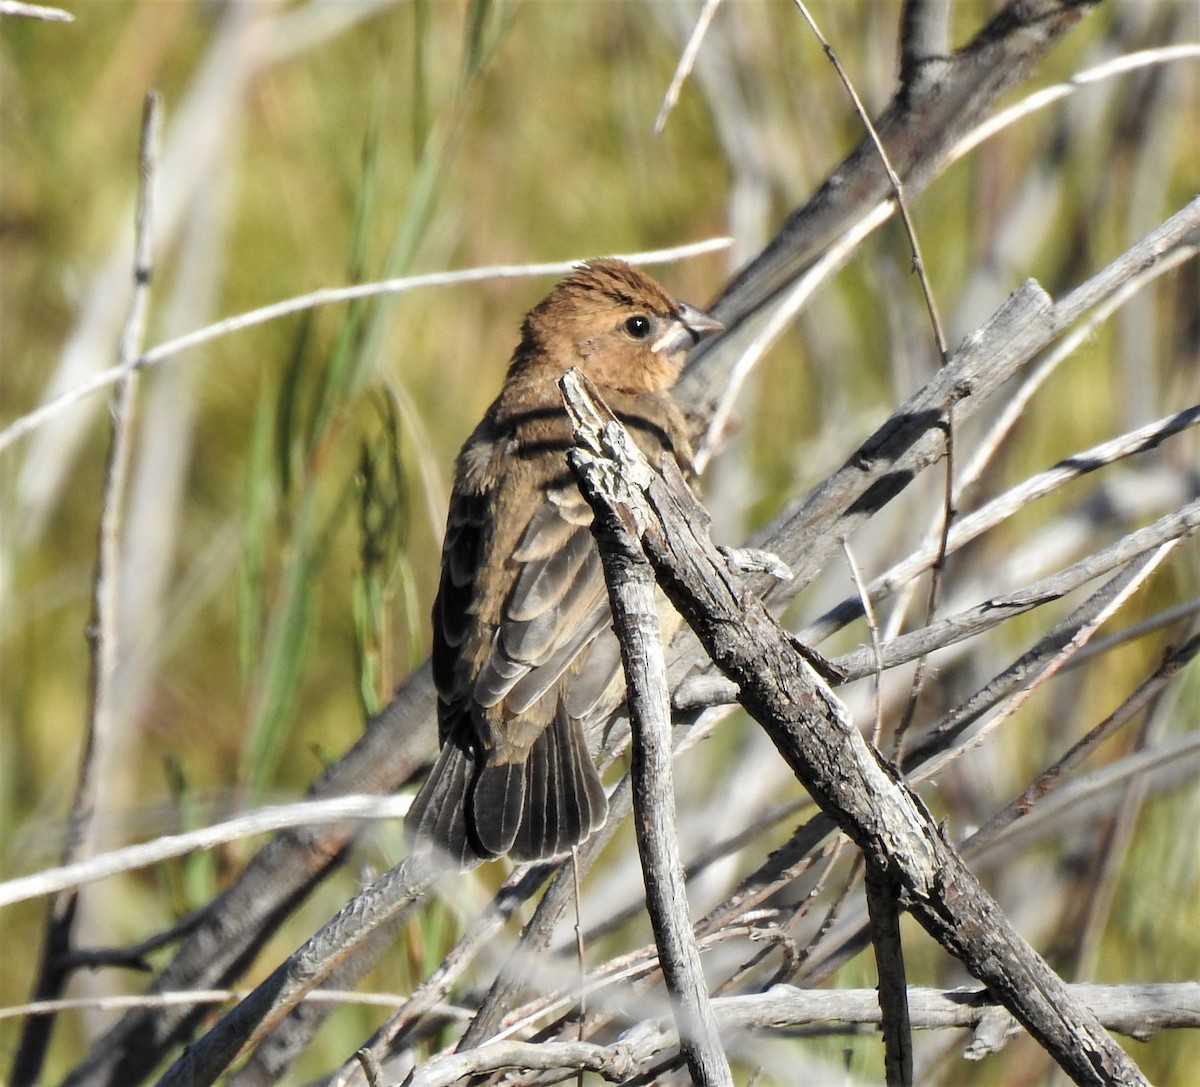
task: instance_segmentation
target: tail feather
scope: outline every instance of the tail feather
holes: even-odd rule
[[[425,784],[414,800],[406,818],[406,830],[410,840],[426,846],[435,845],[464,867],[480,855],[471,840],[465,816],[466,807],[474,765],[473,759],[453,743],[447,743],[443,747]]]
[[[507,762],[487,764],[478,773],[471,802],[474,828],[480,844],[488,855],[498,856],[509,852],[520,832],[521,816],[527,788],[527,764]]]
[[[554,744],[552,729],[547,729],[530,751],[526,765],[526,788],[518,832],[510,848],[513,856],[519,859],[535,859],[555,854],[558,837],[558,809],[550,801],[557,789],[553,756],[546,750]]]
[[[589,755],[580,724],[560,707],[554,719],[528,750],[525,762],[497,762],[479,767],[473,752],[447,741],[410,810],[406,823],[410,840],[440,848],[464,866],[476,860],[507,854],[518,860],[537,860],[562,854],[583,841],[606,822],[608,805],[604,789]]]
[[[553,721],[530,749],[527,762],[526,788],[520,828],[508,852],[516,860],[535,860],[562,854],[583,841],[603,825],[607,816],[607,799],[597,772],[588,753],[579,722],[573,719],[560,707]]]

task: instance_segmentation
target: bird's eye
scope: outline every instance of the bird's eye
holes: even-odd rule
[[[636,314],[626,319],[623,326],[626,333],[634,339],[643,340],[651,334],[652,324],[649,318],[642,314]]]

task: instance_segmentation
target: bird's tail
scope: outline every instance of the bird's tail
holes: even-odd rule
[[[436,847],[464,868],[483,855],[471,841],[464,815],[475,764],[473,754],[449,740],[444,745],[424,785],[413,802],[406,817],[406,832],[411,844],[418,848]]]
[[[551,722],[525,754],[525,759],[476,765],[474,754],[450,742],[445,744],[427,782],[413,804],[408,817],[409,835],[441,848],[461,863],[507,854],[520,861],[537,860],[566,853],[603,825],[607,816],[607,799],[584,740],[581,725],[560,706]]]

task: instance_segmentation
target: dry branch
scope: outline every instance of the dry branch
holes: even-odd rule
[[[575,460],[583,491],[609,532],[619,525],[639,524],[642,543],[663,588],[722,671],[739,684],[741,705],[762,725],[804,787],[875,865],[903,888],[905,904],[922,926],[992,991],[1077,1083],[1096,1086],[1147,1083],[1130,1059],[1014,928],[962,861],[916,795],[865,741],[797,644],[729,568],[707,535],[707,518],[678,472],[664,459],[664,479],[620,459],[637,451],[628,440],[614,443],[607,431],[577,431],[576,438],[591,456]],[[580,414],[586,412],[587,393],[577,384],[564,390]],[[632,545],[603,539],[602,547]],[[617,477],[624,483],[618,491],[611,484]]]
[[[176,1059],[159,1081],[159,1087],[203,1087],[214,1082],[241,1053],[258,1043],[309,993],[327,979],[361,945],[382,931],[391,934],[447,868],[434,854],[417,854],[406,859],[345,905],[321,930],[274,970],[267,979]]]
[[[674,816],[670,704],[653,572],[639,546],[620,548],[614,543],[633,539],[617,525],[609,525],[598,515],[591,526],[598,542],[607,541],[601,552],[615,631],[619,640],[627,687],[627,701],[633,731],[631,779],[634,803],[634,822],[646,893],[646,900],[666,986],[670,993],[683,1053],[695,1083],[732,1086],[733,1080],[718,1035],[688,910],[687,893]],[[595,405],[569,397],[565,381],[584,382],[578,371],[571,371],[563,383],[565,404],[577,430],[602,427],[612,415],[584,417],[577,413]],[[579,470],[574,450],[570,462]],[[629,440],[623,429],[615,433]]]
[[[94,852],[98,822],[104,817],[121,723],[114,712],[117,668],[124,650],[118,643],[119,570],[136,401],[136,360],[145,336],[153,251],[155,176],[159,147],[161,96],[156,92],[148,92],[144,99],[139,150],[139,185],[136,209],[132,300],[117,348],[119,380],[112,393],[110,434],[105,466],[88,639],[90,644],[89,709],[77,779],[68,820],[68,834],[60,864],[65,866],[80,862]],[[39,971],[34,986],[34,1000],[52,1000],[61,994],[70,976],[79,888],[69,888],[55,894],[47,920]],[[55,1019],[52,1015],[27,1021],[11,1068],[15,1087],[38,1083]]]
[[[643,1076],[678,1044],[668,1021],[634,1026],[609,1045],[575,1048],[579,1043],[542,1043],[538,1046],[499,1043],[466,1053],[440,1056],[424,1063],[405,1087],[454,1083],[466,1074],[506,1068],[584,1070],[629,1079],[631,1069]],[[877,993],[870,989],[816,990],[777,984],[759,994],[714,998],[713,1007],[723,1035],[734,1038],[759,1033],[840,1024],[878,1025],[881,1020]],[[1200,1026],[1200,983],[1183,983],[1171,985],[1115,986],[1076,984],[1068,986],[1071,996],[1091,1009],[1108,1029],[1144,1040],[1161,1028]],[[977,1032],[964,1054],[970,1059],[980,1059],[1003,1044],[1018,1026],[984,989],[937,990],[912,986],[908,991],[912,1027],[921,1030],[968,1028]]]

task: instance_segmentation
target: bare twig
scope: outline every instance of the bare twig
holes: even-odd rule
[[[577,1040],[581,1042],[586,1040],[587,999],[584,984],[586,973],[586,944],[582,918],[582,875],[577,846],[573,846],[571,860],[572,888],[574,903],[574,930],[579,977],[578,1028]],[[583,1087],[583,1070],[578,1073],[578,1087]]]
[[[1008,5],[964,47],[937,62],[937,72],[898,93],[875,126],[910,197],[915,197],[944,166],[947,152],[983,118],[996,99],[1025,75],[1044,53],[1097,0],[1039,0],[1038,4]],[[683,394],[698,407],[718,401],[737,358],[741,327],[756,322],[828,246],[889,191],[889,184],[873,142],[868,138],[831,174],[811,199],[791,215],[769,246],[734,278],[711,308],[728,329],[720,342],[698,350],[683,379]]]
[[[878,867],[868,864],[865,877],[866,902],[870,919],[871,938],[877,969],[881,1025],[884,1042],[885,1074],[888,1087],[911,1087],[913,1080],[911,1025],[907,999],[907,985],[900,931],[899,885]]]
[[[446,1087],[472,1077],[513,1068],[555,1070],[579,1068],[597,1073],[612,1082],[621,1082],[630,1078],[636,1067],[621,1046],[608,1047],[582,1042],[541,1043],[533,1044],[510,1041],[488,1043],[485,1047],[445,1055],[425,1063],[406,1080],[404,1087]]]
[[[1178,674],[1185,665],[1200,654],[1200,636],[1193,636],[1181,646],[1169,650],[1159,668],[1113,711],[1050,766],[1016,798],[998,812],[970,838],[970,848],[980,850],[986,849],[1007,826],[1030,813],[1040,799],[1048,794],[1093,752],[1097,746],[1148,706]]]
[[[1066,82],[1039,89],[983,121],[952,148],[948,157],[950,162],[957,161],[1000,131],[1039,110],[1065,99],[1090,86],[1143,68],[1185,61],[1200,59],[1200,43],[1184,43],[1137,51],[1114,57],[1075,74]]]
[[[592,527],[600,547],[612,613],[627,681],[627,701],[633,732],[632,780],[636,833],[649,911],[665,983],[671,996],[683,1053],[696,1084],[733,1086],[732,1076],[721,1046],[687,906],[687,892],[674,818],[670,707],[661,631],[656,613],[654,574],[635,539],[621,521],[603,515],[610,509],[589,492],[591,457],[602,452],[588,440],[611,425],[614,435],[630,440],[606,406],[594,401],[595,392],[577,370],[571,370],[560,383],[578,444],[569,456],[585,495],[597,510]],[[609,474],[604,478],[619,483],[622,477]]]
[[[355,1058],[362,1070],[367,1081],[368,1087],[383,1087],[382,1072],[379,1063],[370,1050],[363,1048],[356,1052]]]
[[[0,883],[0,907],[93,882],[121,873],[151,866],[171,858],[260,834],[287,828],[321,823],[404,818],[410,803],[410,797],[341,796],[262,808],[198,830],[172,835],[161,835],[148,842],[111,851],[63,866]]]
[[[226,335],[321,306],[380,296],[400,294],[416,289],[508,278],[563,275],[578,264],[579,259],[537,264],[489,266],[398,278],[340,288],[324,288],[227,318],[161,344],[140,354],[134,363],[138,369],[155,365],[188,350]],[[0,432],[0,452],[65,409],[121,378],[121,368],[117,366],[100,372],[16,420]],[[726,236],[680,246],[621,255],[620,260],[649,265],[682,259],[728,248],[732,241]]]
[[[1040,498],[1052,493],[1065,484],[1089,473],[1155,447],[1167,438],[1200,424],[1199,404],[1062,459],[1050,468],[1032,476],[957,521],[950,539],[950,551],[956,551]],[[800,635],[806,640],[821,642],[836,630],[863,614],[866,600],[878,601],[910,581],[925,569],[938,556],[935,545],[909,556],[875,579],[862,593],[849,597],[804,628]]]
[[[986,851],[976,847],[971,838],[962,844],[962,850],[968,858],[1003,856],[1023,842],[1043,840],[1049,835],[1060,841],[1065,827],[1086,822],[1093,828],[1097,820],[1111,813],[1128,783],[1141,780],[1158,793],[1194,784],[1200,763],[1200,733],[1193,730],[1163,741],[1153,748],[1130,754],[1061,785],[1052,792],[1044,794],[1033,810],[990,835]]]
[[[525,866],[512,873],[488,907],[472,921],[467,931],[431,974],[406,997],[398,1002],[398,1010],[372,1035],[365,1048],[381,1060],[394,1050],[423,1017],[432,1013],[444,1014],[446,999],[452,987],[509,921],[513,914],[544,884],[544,873],[535,867]],[[358,1062],[351,1058],[331,1078],[332,1083],[345,1084]]]
[[[948,357],[948,348],[940,316],[925,269],[918,236],[909,209],[902,182],[891,162],[882,140],[853,84],[832,47],[809,12],[803,0],[793,0],[836,71],[853,102],[855,112],[867,130],[869,140],[875,147],[886,175],[912,251],[913,269],[920,283],[939,355],[944,365]],[[906,12],[907,17],[913,17],[913,11],[911,7]]]
[[[919,766],[918,777],[920,781],[934,775],[950,759],[958,756],[960,750],[946,752],[948,738],[959,734],[1003,697],[1008,699],[1005,705],[985,727],[991,730],[1001,718],[1010,716],[1041,684],[1062,667],[1091,636],[1106,617],[1112,614],[1177,541],[1179,537],[1169,537],[1164,540],[1156,540],[1152,547],[1134,551],[1120,570],[1073,613],[1070,620],[1059,624],[1034,647],[992,680],[929,731],[902,764],[906,768]],[[1192,532],[1200,528],[1200,505],[1198,501],[1192,511]],[[979,741],[977,733],[971,743]]]
[[[870,636],[870,646],[875,658],[875,669],[873,677],[874,700],[874,714],[872,730],[872,743],[877,746],[881,743],[882,729],[882,693],[881,686],[884,664],[881,647],[881,635],[869,593],[863,581],[860,570],[848,541],[843,539],[842,546],[860,604],[863,610]],[[893,743],[893,756],[896,747]]]
[[[1178,541],[1172,540],[1162,544],[1153,552],[1140,556],[1109,584],[1120,583],[1104,606],[1100,608],[1096,615],[1080,626],[1064,646],[1047,662],[1034,679],[1024,685],[986,724],[972,739],[972,746],[979,744],[985,735],[1014,714],[1078,652],[1091,638],[1099,627],[1127,601],[1143,584],[1157,566],[1174,548]],[[922,773],[927,777],[936,775],[947,762],[962,752],[942,756],[924,767]]]
[[[917,658],[929,652],[982,632],[998,624],[1002,616],[1010,617],[1061,598],[1071,591],[1154,550],[1186,538],[1200,531],[1200,501],[1196,501],[1130,534],[1048,577],[1032,583],[1013,593],[995,596],[961,613],[885,643],[881,649],[884,666],[890,668]],[[835,662],[851,679],[871,674],[876,665],[873,652],[866,648],[851,652]]]
[[[446,863],[430,853],[410,856],[355,897],[300,948],[280,964],[268,978],[175,1060],[159,1081],[160,1087],[205,1087],[213,1083],[238,1056],[258,1043],[301,1001],[361,945],[383,928],[397,925],[447,870]]]
[[[723,1030],[774,1029],[838,1022],[849,1024],[878,1024],[880,1016],[877,995],[873,989],[840,989],[818,990],[778,984],[759,994],[714,998],[713,1006]],[[1200,1028],[1200,982],[1117,985],[1073,984],[1067,987],[1094,1010],[1106,1028],[1145,1041],[1160,1029]],[[975,1026],[989,1009],[998,1009],[985,990],[938,990],[909,987],[910,1014],[913,1027],[921,1030]],[[0,1009],[0,1020],[83,1008],[107,1011],[136,1007],[182,1004],[205,1005],[231,1002],[247,995],[244,990],[188,991],[148,995],[110,996],[70,999]],[[383,1008],[403,1004],[408,998],[406,994],[347,992],[315,988],[304,1001]],[[461,1017],[463,1010],[441,1005],[438,1011],[448,1017]]]
[[[91,652],[88,717],[76,788],[70,811],[62,864],[68,866],[82,861],[96,846],[96,815],[104,810],[118,723],[115,719],[115,679],[120,656],[118,641],[118,615],[121,530],[132,440],[136,361],[145,332],[152,261],[154,174],[158,150],[160,95],[152,91],[145,97],[139,152],[140,183],[135,227],[134,288],[130,309],[118,347],[117,380],[111,407],[111,433],[105,469],[93,588],[92,616],[88,634]],[[34,999],[51,1000],[60,994],[70,972],[63,962],[71,947],[79,896],[77,887],[60,890],[51,904]],[[37,1083],[55,1019],[49,1015],[28,1021],[11,1068],[14,1086]]]
[[[659,136],[663,131],[668,117],[678,100],[682,87],[693,67],[702,42],[718,6],[722,0],[706,0],[679,61],[654,124],[654,133]]]
[[[74,21],[74,17],[71,13],[61,9],[36,4],[21,2],[21,0],[0,0],[0,16],[16,16],[48,21],[70,22]]]
[[[1118,309],[1162,276],[1196,257],[1196,245],[1181,245],[1163,258],[1130,277],[1126,283],[1100,304],[1032,367],[1017,389],[989,424],[985,435],[975,443],[974,452],[962,469],[956,481],[955,501],[959,501],[966,490],[976,483],[1000,446],[1009,436],[1036,392],[1061,364],[1095,336],[1100,325],[1109,319]],[[953,539],[957,540],[963,526],[961,520],[954,526]]]
[[[470,1052],[483,1055],[470,1060],[463,1054],[429,1060],[406,1085],[452,1083],[473,1071],[497,1070],[501,1068],[568,1069],[579,1067],[581,1057],[589,1062],[583,1066],[605,1076],[606,1070],[628,1080],[638,1070],[644,1075],[678,1041],[665,1025],[656,1030],[646,1023],[628,1031],[611,1046],[577,1049],[575,1042],[536,1046],[505,1042],[508,1048],[489,1054],[490,1046]],[[877,993],[869,989],[816,990],[776,984],[764,992],[741,996],[716,998],[712,1003],[723,1032],[735,1036],[814,1025],[858,1024],[876,1025],[881,1021]],[[1145,1041],[1158,1030],[1200,1026],[1200,985],[1195,983],[1138,986],[1068,985],[1071,996],[1089,1007],[1107,1028]],[[913,1029],[986,1028],[989,1035],[1004,1039],[1015,1025],[1008,1014],[992,1001],[986,990],[970,989],[943,991],[912,987],[907,991]],[[606,1052],[611,1063],[602,1064]]]

